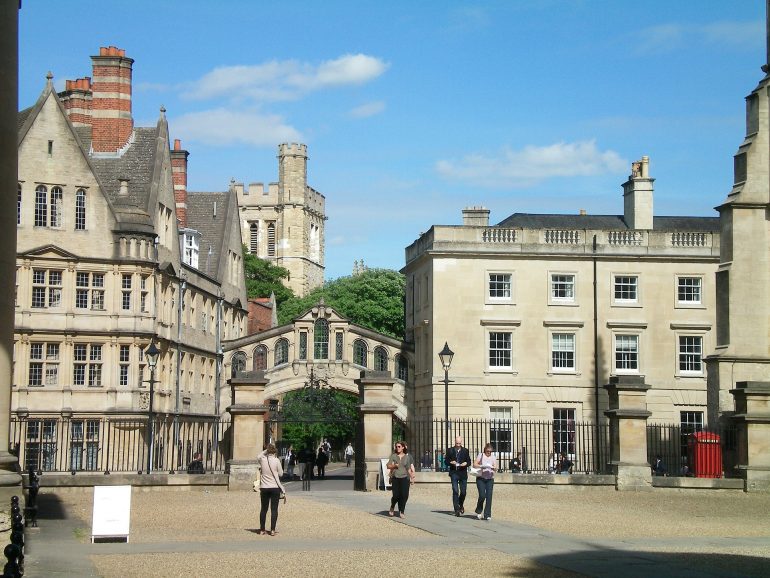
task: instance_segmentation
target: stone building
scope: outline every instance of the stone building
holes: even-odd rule
[[[703,423],[706,406],[706,372],[702,357],[716,346],[714,277],[719,257],[719,219],[708,217],[666,217],[653,215],[653,185],[647,157],[633,164],[631,176],[623,186],[624,215],[595,215],[513,214],[496,225],[489,225],[489,211],[483,208],[464,209],[462,226],[434,226],[406,248],[406,339],[415,345],[415,412],[419,415],[444,417],[444,372],[437,354],[446,342],[455,354],[450,370],[449,416],[528,420],[552,420],[563,423],[602,418],[608,402],[604,386],[612,375],[640,375],[651,387],[647,399],[652,421]]]
[[[161,351],[155,374],[155,411],[218,416],[222,376],[221,341],[246,334],[246,299],[236,195],[229,193],[187,193],[187,154],[178,140],[171,146],[164,108],[155,126],[135,127],[132,115],[132,60],[120,49],[108,46],[92,57],[93,76],[66,82],[66,90],[57,95],[50,75],[36,104],[19,112],[15,364],[11,410],[23,417],[45,414],[69,417],[103,415],[147,415],[149,371],[143,353],[154,338]]]
[[[766,390],[770,392],[770,303],[767,297],[767,289],[770,284],[770,225],[767,220],[770,209],[770,159],[767,154],[770,143],[770,96],[770,41],[769,37],[767,63],[762,69],[765,75],[754,90],[746,98],[746,131],[744,139],[734,157],[734,184],[724,203],[717,208],[720,214],[722,249],[719,266],[716,276],[717,287],[716,322],[716,349],[708,359],[709,389],[710,396],[709,415],[712,421],[735,410],[735,403],[731,391],[738,382],[764,382]]]
[[[246,189],[242,183],[231,183],[230,190],[236,193],[239,207],[242,238],[249,252],[289,270],[289,277],[285,282],[297,296],[303,296],[324,283],[325,196],[307,185],[307,148],[305,144],[285,143],[278,146],[279,181],[264,187],[262,183],[252,183]]]

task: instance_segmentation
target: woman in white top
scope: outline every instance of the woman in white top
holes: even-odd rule
[[[260,496],[261,500],[260,521],[260,527],[258,534],[268,534],[273,536],[277,533],[275,529],[277,524],[279,500],[281,493],[285,491],[281,483],[280,478],[283,473],[280,460],[276,456],[277,452],[276,447],[272,444],[268,444],[265,450],[258,454],[257,458],[261,468],[260,479]],[[271,512],[271,524],[269,533],[265,531],[266,516],[269,505]]]
[[[491,506],[494,483],[494,476],[497,469],[497,461],[495,456],[492,452],[492,446],[488,443],[474,461],[474,466],[481,468],[481,471],[476,479],[477,490],[479,495],[475,512],[478,519],[491,520]]]

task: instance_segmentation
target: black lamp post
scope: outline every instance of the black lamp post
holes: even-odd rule
[[[155,369],[160,352],[153,339],[148,347],[145,351],[145,356],[150,367],[149,392],[148,429],[147,427],[148,439],[148,451],[147,474],[151,473],[152,468],[153,448],[153,422],[154,418],[153,409],[155,376]]]
[[[448,387],[449,383],[448,372],[453,358],[454,352],[449,347],[446,341],[445,345],[438,355],[444,369],[445,401],[445,426],[446,438],[444,448],[448,447],[448,443],[450,440],[450,429],[448,405]]]

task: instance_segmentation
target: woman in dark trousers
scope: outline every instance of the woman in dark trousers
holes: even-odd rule
[[[387,464],[387,468],[391,473],[391,483],[392,495],[389,516],[394,516],[395,512],[394,507],[398,504],[400,518],[405,518],[405,506],[408,499],[410,486],[414,483],[415,475],[414,461],[411,455],[407,453],[408,449],[405,442],[399,441],[395,445],[394,453],[390,456]]]
[[[325,478],[325,467],[329,460],[328,455],[323,446],[319,447],[316,459],[316,464],[318,471],[318,478]]]
[[[272,444],[268,444],[267,448],[257,456],[261,468],[260,481],[260,496],[261,500],[260,521],[260,527],[258,534],[264,535],[266,533],[273,537],[277,533],[276,528],[280,495],[285,491],[281,483],[280,478],[283,473],[280,460],[276,456],[277,452],[276,447]],[[265,529],[268,506],[270,507],[271,515],[271,521],[269,533]]]

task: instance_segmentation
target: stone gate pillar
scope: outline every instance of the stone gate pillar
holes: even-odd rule
[[[641,376],[611,376],[609,384],[604,386],[609,395],[609,410],[604,412],[610,421],[610,463],[613,473],[616,477],[616,490],[647,490],[652,488],[651,471],[647,455],[647,434],[646,430],[647,420],[652,413],[647,410],[646,393],[649,387]]]
[[[268,408],[265,404],[264,393],[268,380],[262,371],[240,372],[236,377],[227,380],[232,390],[233,404],[226,408],[232,417],[232,459],[228,462],[229,470],[229,490],[251,490],[258,469],[256,456],[263,449],[264,443],[265,418]]]
[[[396,381],[387,371],[361,371],[360,378],[354,381],[359,387],[360,413],[359,428],[357,440],[354,489],[364,491],[371,491],[378,488],[381,474],[381,459],[390,457],[393,448],[392,431],[393,415],[396,409],[393,400],[393,388]]]
[[[730,391],[735,401],[735,414],[731,417],[736,427],[737,473],[745,482],[744,491],[770,491],[770,382],[755,381],[736,382],[736,388]]]

